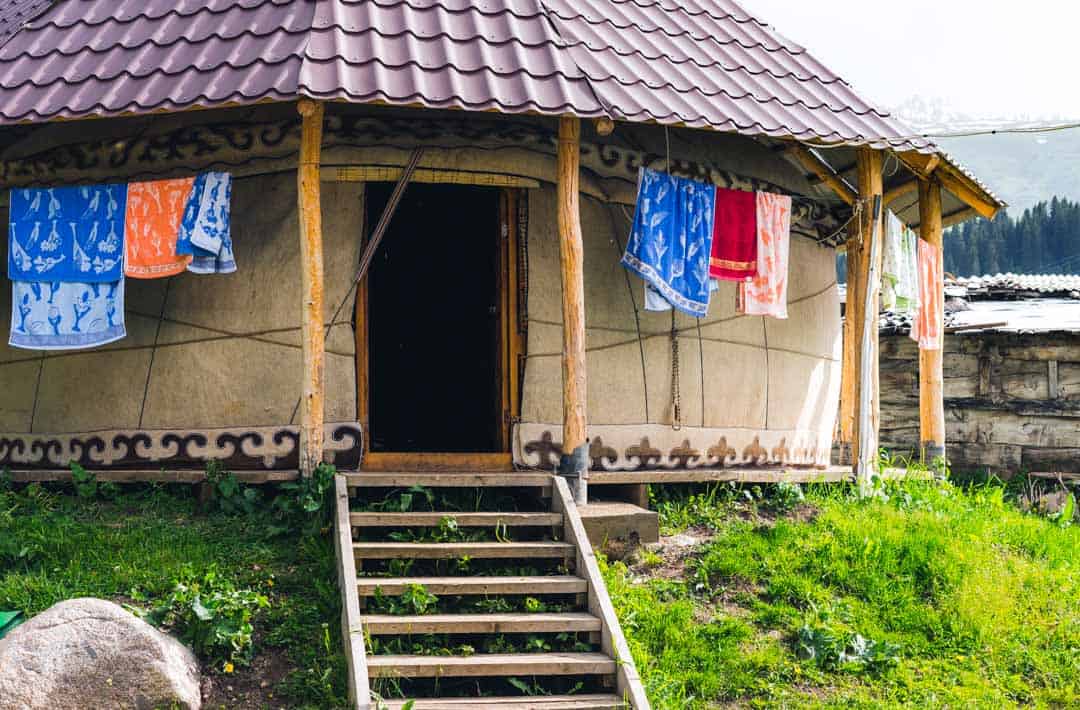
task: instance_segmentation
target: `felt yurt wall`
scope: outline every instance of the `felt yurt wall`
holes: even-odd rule
[[[218,430],[259,433],[242,442],[252,457],[271,459],[291,452],[272,442],[297,423],[301,366],[300,331],[301,302],[296,180],[294,171],[238,178],[233,189],[232,234],[239,271],[228,275],[183,274],[167,279],[126,279],[126,339],[88,351],[37,352],[0,346],[0,431],[12,434],[155,431],[156,435],[143,448],[168,447],[163,437]],[[358,261],[363,215],[363,185],[356,183],[324,184],[323,207],[327,322],[348,291]],[[327,338],[326,371],[326,421],[351,422],[356,420],[355,351],[351,299]],[[7,334],[11,310],[11,287],[0,288],[0,325]],[[113,463],[115,458],[139,458],[129,446],[121,453],[88,454],[87,463]],[[65,464],[73,442],[64,440],[53,464]],[[42,463],[28,452],[15,465]],[[105,449],[122,445],[99,436]]]
[[[708,315],[699,320],[680,314],[676,318],[681,425],[674,421],[671,314],[643,311],[643,281],[625,271],[619,262],[630,227],[631,209],[586,198],[582,204],[585,259],[589,431],[593,467],[610,469],[747,464],[827,465],[840,390],[841,328],[836,285],[835,252],[799,236],[792,237],[788,320],[737,315],[734,283],[725,283],[713,294]],[[529,269],[529,336],[521,421],[515,432],[515,455],[520,464],[551,467],[561,436],[561,318],[559,248],[554,218],[555,190],[547,186],[530,192]]]

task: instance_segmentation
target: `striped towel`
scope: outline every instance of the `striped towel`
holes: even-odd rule
[[[787,319],[787,298],[792,200],[789,196],[759,192],[756,199],[758,246],[757,275],[753,278],[739,283],[737,293],[737,312],[748,315],[771,316],[780,319]]]

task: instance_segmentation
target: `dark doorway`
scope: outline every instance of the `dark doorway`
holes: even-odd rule
[[[409,184],[386,232],[368,275],[369,403],[371,451],[411,453],[479,453],[500,451],[501,386],[498,357],[501,340],[499,300],[499,190],[490,188],[451,185]],[[376,225],[394,187],[386,182],[367,184],[367,225]]]

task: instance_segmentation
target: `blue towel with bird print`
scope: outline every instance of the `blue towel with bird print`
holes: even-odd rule
[[[22,282],[13,282],[12,320],[9,343],[13,347],[37,350],[68,350],[95,347],[119,340],[126,335],[124,315],[124,279],[108,283]]]
[[[196,178],[183,217],[176,249],[177,254],[194,256],[187,268],[189,272],[201,274],[228,274],[237,270],[231,237],[231,205],[232,177],[229,173],[212,172],[200,174]]]
[[[113,283],[123,278],[124,235],[127,187],[123,183],[91,186],[12,189],[10,202],[8,276],[14,282]]]
[[[637,203],[633,226],[622,262],[623,266],[640,276],[676,309],[695,317],[705,316],[708,310],[710,291],[708,268],[712,239],[716,188],[712,185],[643,168],[639,172]]]

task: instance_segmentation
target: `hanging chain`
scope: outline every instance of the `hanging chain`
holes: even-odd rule
[[[681,407],[680,377],[679,370],[679,352],[678,331],[676,327],[675,312],[672,308],[671,323],[672,370],[672,396],[673,418],[672,428],[676,431],[681,430],[682,426]]]

